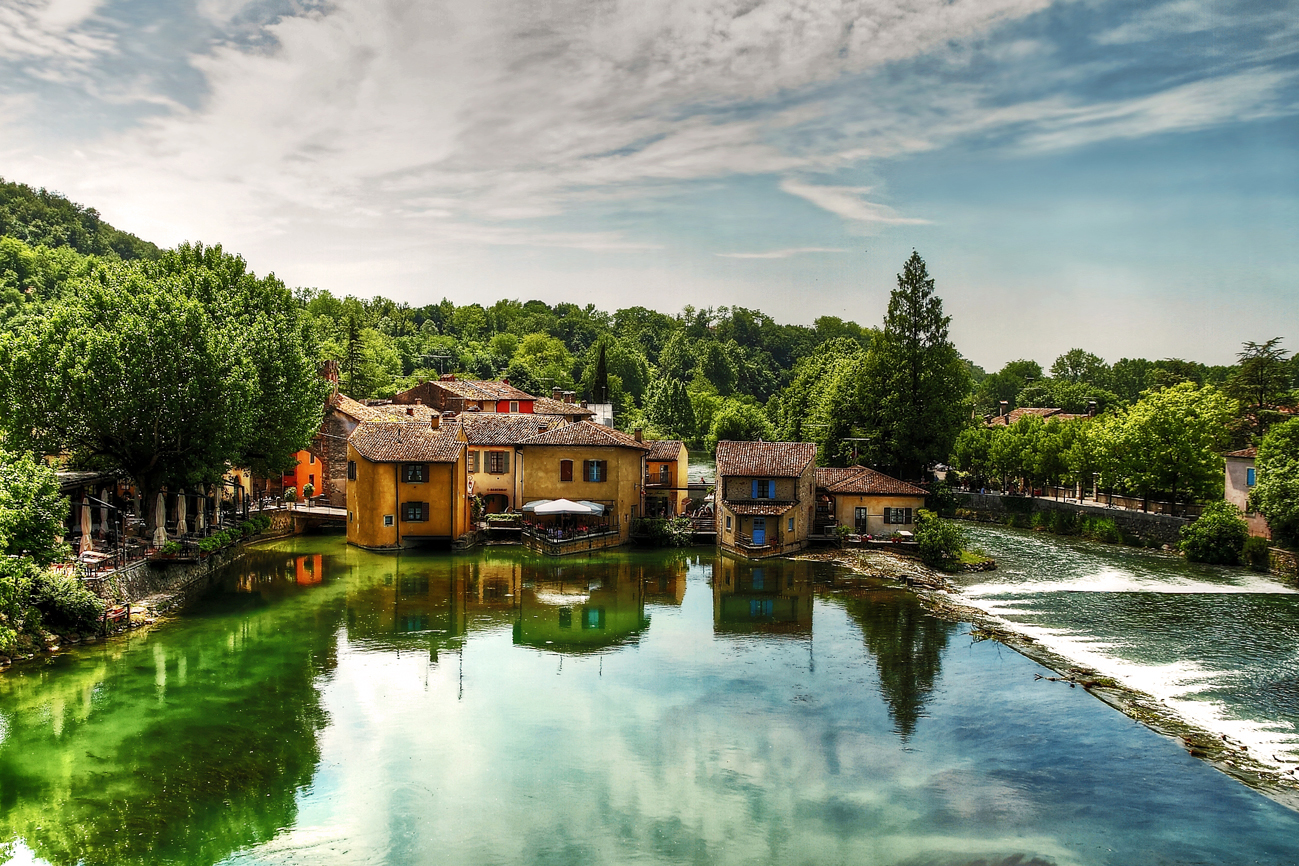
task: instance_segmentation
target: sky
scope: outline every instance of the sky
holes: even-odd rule
[[[1280,336],[1299,351],[1299,0],[1063,0],[0,0],[0,177],[58,191],[99,211],[109,223],[165,246],[189,240],[221,244],[291,285],[419,303],[538,299],[619,308],[742,305],[800,325],[827,314],[877,326],[910,251],[926,259],[961,353],[990,371],[1017,357],[1049,362],[1075,345],[1104,356],[1232,362],[1242,342]]]

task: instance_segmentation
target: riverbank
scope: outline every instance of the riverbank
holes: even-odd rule
[[[918,562],[886,551],[846,549],[808,552],[791,558],[832,563],[860,574],[903,584],[911,590],[929,613],[951,623],[970,623],[975,641],[993,639],[1057,674],[1053,677],[1040,677],[1044,684],[1082,688],[1101,701],[1157,733],[1177,741],[1187,753],[1288,808],[1299,812],[1299,764],[1284,773],[1252,755],[1247,745],[1193,723],[1153,695],[1131,687],[1049,649],[1007,621],[954,599],[949,577]]]

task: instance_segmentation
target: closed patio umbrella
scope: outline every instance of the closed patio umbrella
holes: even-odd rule
[[[206,485],[200,485],[198,489],[197,508],[195,518],[195,528],[196,532],[203,532],[206,524],[205,517],[207,505]]]
[[[92,510],[87,498],[83,497],[83,501],[80,518],[81,530],[81,554],[93,550],[92,531]]]
[[[183,488],[177,492],[177,536],[188,535],[186,494]]]
[[[101,502],[100,513],[100,538],[107,538],[109,529],[108,490],[102,487],[99,496]]]
[[[164,494],[159,491],[155,505],[155,515],[156,527],[153,534],[153,543],[156,548],[160,548],[167,543],[166,522],[166,506]]]

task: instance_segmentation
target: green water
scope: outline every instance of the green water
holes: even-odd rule
[[[349,549],[336,536],[285,541],[236,565],[198,608],[164,628],[76,651],[0,677],[0,831],[14,862],[81,863],[543,864],[636,863],[875,864],[1296,863],[1299,816],[1246,789],[1075,688],[1033,680],[1040,668],[1005,648],[926,615],[909,594],[812,563],[771,562],[756,568],[699,549],[682,554],[624,552],[556,562],[502,547],[470,554],[377,555]]]

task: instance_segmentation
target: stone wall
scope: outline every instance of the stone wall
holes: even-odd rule
[[[1270,569],[1271,573],[1282,576],[1299,579],[1299,557],[1295,553],[1277,548],[1270,548]]]
[[[1009,516],[1019,514],[1031,519],[1033,513],[1054,510],[1071,512],[1088,517],[1099,517],[1112,520],[1125,537],[1139,538],[1147,543],[1176,545],[1180,539],[1179,530],[1190,522],[1187,518],[1123,509],[1038,498],[1007,496],[991,494],[963,493],[957,495],[957,507],[972,510],[999,522]]]

